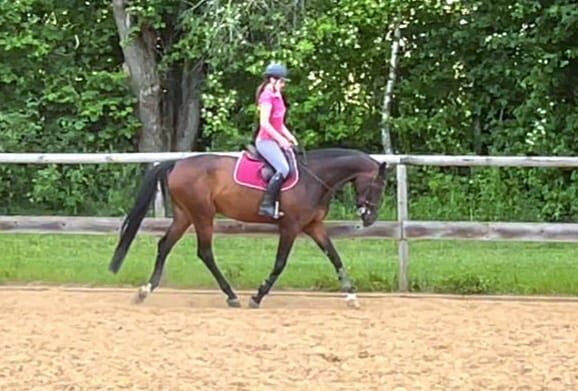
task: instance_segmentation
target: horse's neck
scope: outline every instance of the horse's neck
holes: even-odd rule
[[[321,163],[316,167],[317,175],[326,185],[332,188],[337,186],[338,187],[351,180],[356,177],[360,173],[371,169],[369,161],[362,160],[357,156],[344,156],[336,158],[329,162],[325,163]]]

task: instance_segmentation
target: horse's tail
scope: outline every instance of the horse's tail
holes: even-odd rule
[[[109,270],[116,274],[119,270],[132,242],[133,241],[150,205],[154,198],[157,188],[157,183],[160,182],[163,193],[163,197],[167,202],[167,177],[177,161],[164,161],[148,170],[144,177],[143,182],[132,209],[125,218],[122,224],[120,232],[120,238],[109,266]]]

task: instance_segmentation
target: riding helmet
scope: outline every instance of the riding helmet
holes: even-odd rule
[[[287,69],[284,65],[277,63],[270,63],[266,68],[264,74],[264,76],[269,77],[271,77],[287,79],[288,73]]]

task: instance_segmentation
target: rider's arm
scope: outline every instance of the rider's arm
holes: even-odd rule
[[[297,141],[296,138],[289,130],[284,124],[282,128],[283,130],[283,134],[285,137],[287,139],[294,144],[297,145]]]

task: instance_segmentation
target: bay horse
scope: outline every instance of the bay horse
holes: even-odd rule
[[[355,191],[357,212],[365,228],[376,221],[385,186],[386,174],[386,163],[380,163],[364,152],[352,149],[331,148],[307,151],[305,159],[296,159],[299,172],[299,179],[296,185],[280,194],[279,201],[284,215],[279,219],[259,215],[258,210],[263,194],[262,190],[245,187],[233,181],[233,172],[238,158],[234,156],[203,154],[176,160],[164,161],[147,171],[133,207],[124,219],[120,231],[120,237],[109,266],[110,272],[117,273],[156,193],[158,182],[172,201],[173,219],[165,234],[159,241],[154,269],[147,284],[139,288],[135,301],[140,303],[159,286],[166,258],[169,252],[190,226],[194,225],[197,242],[197,255],[210,271],[226,297],[227,304],[231,307],[241,307],[237,295],[216,264],[212,250],[213,223],[217,212],[231,219],[245,222],[277,224],[279,235],[277,251],[272,271],[249,301],[249,307],[258,308],[262,300],[269,292],[285,268],[289,254],[298,235],[305,232],[325,254],[334,267],[343,292],[347,293],[346,299],[349,305],[357,306],[356,291],[330,238],[323,222],[329,210],[329,205],[334,193],[348,183],[352,183]]]

